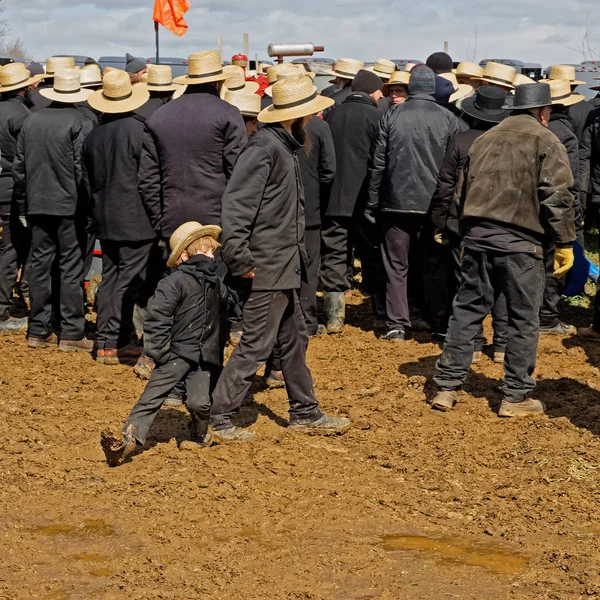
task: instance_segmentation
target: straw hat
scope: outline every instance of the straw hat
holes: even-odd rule
[[[327,74],[339,78],[352,80],[361,69],[364,69],[364,63],[365,62],[350,58],[340,58],[336,63],[333,71],[328,72]]]
[[[585,100],[584,95],[573,93],[571,88],[572,82],[568,80],[549,79],[545,82],[550,85],[552,101],[553,105],[571,106]]]
[[[188,64],[187,75],[175,78],[173,81],[179,84],[193,85],[223,81],[229,78],[232,75],[224,73],[219,52],[214,49],[209,51],[198,52],[188,56]]]
[[[46,59],[46,72],[44,76],[46,78],[53,77],[58,70],[69,69],[75,68],[75,62],[73,57],[51,57]]]
[[[380,78],[384,79],[388,79],[396,70],[396,64],[390,60],[384,59],[377,59],[372,67],[371,66],[368,70],[379,76]]]
[[[85,88],[89,87],[102,86],[102,74],[99,66],[95,64],[91,64],[86,66],[80,70],[80,79],[81,87]]]
[[[180,257],[182,252],[197,239],[207,236],[213,237],[218,242],[222,231],[220,227],[216,225],[201,225],[199,222],[191,221],[183,224],[176,229],[170,238],[169,245],[170,243],[171,253],[167,263],[170,268],[175,268],[176,264]]]
[[[177,85],[177,88],[173,94],[172,99],[173,100],[174,100],[181,97],[185,92],[187,88],[187,85]]]
[[[119,69],[109,66],[107,66],[104,68],[103,75],[105,75],[110,72],[113,71],[119,70]]]
[[[305,76],[299,76],[284,79],[275,83],[272,90],[273,104],[262,111],[258,116],[258,120],[263,123],[275,123],[300,118],[318,113],[334,105],[335,101],[330,98],[318,95],[311,79]]]
[[[486,64],[483,75],[476,79],[512,89],[516,86],[512,83],[516,74],[516,68],[491,61]]]
[[[10,63],[0,68],[0,93],[23,89],[39,81],[43,77],[39,76],[33,76],[32,78],[30,71],[26,69],[24,63]]]
[[[289,63],[283,63],[285,64],[275,66],[275,71],[269,71],[269,86],[263,92],[271,98],[273,85],[278,81],[287,78],[308,75],[305,71],[303,67]],[[275,80],[271,84],[271,78],[275,76]]]
[[[234,92],[227,90],[224,95],[223,99],[227,102],[238,108],[243,116],[250,117],[258,117],[261,110],[261,97],[254,93]]]
[[[160,65],[148,64],[147,79],[146,84],[148,91],[164,92],[175,91],[181,87],[173,82],[172,73],[172,68],[167,65]]]
[[[223,99],[226,90],[238,93],[238,92],[251,94],[257,92],[260,86],[256,81],[246,81],[244,69],[242,67],[234,65],[229,66],[224,66],[223,69],[224,73],[230,75],[230,78],[225,81],[221,91],[221,96]]]
[[[586,82],[575,79],[575,67],[571,65],[551,65],[550,72],[548,78],[550,80],[568,80],[572,86],[580,85],[584,85]]]
[[[536,83],[534,80],[524,75],[520,74],[516,74],[513,80],[513,84],[514,86],[528,84]]]
[[[456,102],[472,94],[473,92],[473,87],[467,84],[459,84],[456,75],[453,73],[443,73],[438,76],[446,79],[452,83],[454,89],[454,93],[449,97],[449,103]]]
[[[117,114],[131,112],[139,108],[149,100],[149,93],[144,84],[132,85],[129,75],[125,71],[116,70],[104,75],[102,89],[95,92],[88,98],[88,104],[94,109],[102,113],[109,114]]]
[[[484,73],[484,69],[478,65],[474,63],[470,62],[462,62],[458,64],[454,74],[458,77],[469,78],[481,78]]]
[[[410,73],[415,66],[417,66],[417,64],[415,63],[406,63],[405,68],[405,72],[406,72]]]
[[[80,71],[74,68],[58,70],[54,75],[54,79],[53,88],[46,88],[39,91],[41,95],[53,101],[64,103],[77,103],[86,101],[93,92],[89,89],[82,88],[80,81]]]
[[[399,85],[408,86],[410,77],[410,73],[405,71],[396,71],[390,75],[389,80],[384,82],[384,89],[386,86]]]

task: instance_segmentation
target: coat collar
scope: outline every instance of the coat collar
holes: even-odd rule
[[[573,123],[571,119],[568,114],[564,113],[552,113],[550,118],[550,122],[560,121],[562,123],[574,132],[575,130]]]
[[[210,279],[216,278],[216,260],[201,254],[192,256],[178,267],[178,270],[191,275],[197,278],[201,275]]]
[[[272,134],[284,144],[290,151],[294,153],[298,151],[302,146],[293,136],[289,134],[285,128],[280,124],[267,124],[264,129]]]
[[[342,104],[350,103],[354,103],[365,104],[373,106],[377,106],[368,94],[364,92],[352,92],[344,101]]]
[[[409,94],[405,101],[406,102],[418,100],[428,101],[431,102],[436,103],[435,99],[432,95],[424,93],[416,93],[414,94]]]

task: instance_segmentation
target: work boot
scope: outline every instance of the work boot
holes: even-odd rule
[[[28,320],[26,317],[22,318],[16,318],[10,317],[5,320],[0,321],[0,332],[14,332],[19,331],[26,330],[28,325]]]
[[[503,400],[498,414],[501,417],[519,417],[532,416],[544,414],[545,410],[545,406],[541,401],[529,398],[527,398],[519,402],[510,402]]]
[[[47,336],[42,338],[34,337],[28,337],[27,339],[28,347],[33,348],[47,348],[52,347],[57,345],[58,339],[55,334],[50,334]]]
[[[185,393],[176,390],[172,390],[168,395],[165,400],[163,404],[165,406],[181,406],[185,403],[186,399]]]
[[[150,358],[143,354],[139,358],[134,368],[134,373],[139,377],[144,380],[146,380],[150,378],[152,372],[155,367],[155,362]]]
[[[327,329],[325,325],[321,324],[318,324],[317,329],[314,333],[309,333],[309,337],[317,337],[327,333]]]
[[[493,362],[500,364],[504,364],[505,358],[505,352],[503,351],[494,351],[493,358]]]
[[[190,441],[200,446],[208,446],[212,440],[212,436],[209,430],[209,422],[208,418],[202,419],[190,412],[191,419],[190,426]]]
[[[256,438],[256,434],[252,432],[238,427],[232,426],[227,428],[218,430],[213,430],[213,436],[219,439],[224,441],[228,441],[243,442],[252,440]]]
[[[121,465],[131,453],[133,453],[137,445],[134,435],[134,425],[129,425],[127,429],[122,435],[118,435],[107,429],[101,433],[101,445],[105,455],[108,464],[112,467]]]
[[[270,388],[280,388],[285,387],[285,380],[283,376],[283,372],[271,369],[265,374],[264,380],[266,385]]]
[[[326,319],[326,325],[328,333],[341,333],[345,319],[345,298],[344,293],[336,292],[326,292],[324,296],[324,307]]]
[[[551,327],[544,327],[540,326],[539,331],[539,335],[572,335],[578,332],[575,327],[564,323],[559,321],[555,326]]]
[[[60,351],[67,352],[77,351],[91,353],[94,347],[94,343],[86,338],[83,338],[79,340],[62,340],[61,338],[58,348]]]
[[[591,327],[578,328],[578,335],[585,340],[588,341],[600,342],[600,333],[597,332]]]
[[[483,354],[484,353],[480,350],[473,352],[472,361],[472,363],[477,363],[481,362]]]
[[[338,431],[346,429],[352,424],[349,418],[331,416],[323,413],[318,419],[303,419],[290,421],[288,428],[302,430],[321,430]]]
[[[381,339],[392,341],[401,341],[405,340],[405,331],[401,328],[394,328],[386,333],[385,335],[381,336]]]
[[[435,397],[432,401],[431,405],[433,409],[439,410],[445,412],[451,410],[455,405],[457,401],[458,397],[458,392],[455,390],[447,390],[443,391],[439,391]]]
[[[110,349],[106,348],[97,350],[96,357],[96,361],[102,364],[111,365],[117,365],[121,363],[121,361],[131,361],[139,358],[143,351],[142,347],[128,345],[121,348],[115,349]]]

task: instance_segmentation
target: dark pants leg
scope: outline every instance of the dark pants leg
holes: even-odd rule
[[[146,277],[136,301],[139,307],[145,309],[148,301],[154,294],[160,280],[170,272],[167,266],[168,253],[165,249],[159,246],[157,241],[154,241],[151,246],[147,264]]]
[[[2,225],[2,238],[0,241],[0,321],[4,321],[9,318],[12,305],[12,293],[16,281],[18,270],[17,250],[12,239],[12,223],[9,215],[3,215],[0,217]]]
[[[225,429],[231,426],[231,416],[239,409],[257,371],[266,361],[277,341],[281,351],[281,365],[290,404],[290,420],[318,418],[320,414],[319,406],[314,394],[311,375],[306,363],[307,332],[296,289],[285,291],[256,291],[251,294],[244,308],[244,331],[241,341],[234,349],[215,388],[211,413],[211,423],[215,430]]]
[[[229,327],[232,332],[243,332],[243,319],[241,315],[241,312],[250,295],[252,287],[252,280],[247,278],[237,277],[227,277],[226,282],[229,288],[234,291],[238,299],[238,306],[240,310],[240,314],[233,314],[229,315]]]
[[[508,316],[508,340],[506,348],[505,371],[502,387],[505,400],[518,402],[526,398],[535,386],[532,376],[535,367],[539,328],[538,317],[541,300],[544,271],[543,262],[527,254],[506,254],[465,250],[463,258],[462,279],[460,288],[454,303],[444,350],[437,364],[438,372],[434,379],[440,390],[455,390],[462,386],[470,368],[475,338],[484,319],[493,306],[495,296],[501,291],[506,297]]]
[[[421,216],[403,215],[399,216],[386,216],[384,227],[384,241],[382,247],[383,262],[385,269],[387,281],[386,291],[387,327],[388,331],[396,328],[407,329],[411,324],[409,311],[407,282],[409,263],[409,255],[412,237],[422,228],[424,220]]]
[[[115,349],[127,345],[130,341],[131,329],[134,305],[144,282],[149,255],[153,242],[143,242],[127,243],[102,240],[102,281],[99,286],[97,296],[97,331],[96,342],[99,349]]]
[[[321,233],[322,245],[321,270],[321,283],[325,292],[344,292],[350,289],[350,284],[348,276],[348,267],[352,251],[349,232],[349,219],[342,217],[328,217],[324,221]]]
[[[321,234],[320,227],[314,227],[305,229],[305,244],[307,255],[307,261],[305,265],[306,275],[307,282],[302,281],[300,291],[300,300],[309,336],[316,334],[318,325],[317,316],[317,290],[319,275],[320,247],[321,243]]]
[[[559,322],[559,304],[563,289],[563,284],[554,275],[554,244],[548,243],[544,248],[545,278],[545,282],[542,305],[539,318],[540,322],[540,327],[547,328],[555,327]]]
[[[493,338],[493,346],[494,352],[504,352],[508,338],[508,315],[505,295],[496,289],[494,293],[496,297],[491,312],[492,316]],[[483,323],[475,340],[474,350],[480,351],[484,348],[486,341],[484,334]]]
[[[356,215],[352,220],[351,237],[351,241],[356,248],[356,253],[361,262],[362,278],[362,288],[365,293],[371,296],[377,295],[383,298],[385,294],[386,275],[381,252],[381,233],[378,227],[367,222],[362,215]]]

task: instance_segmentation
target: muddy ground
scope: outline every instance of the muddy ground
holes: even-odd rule
[[[402,344],[378,340],[371,329],[366,302],[355,292],[343,337],[321,337],[310,342],[309,359],[323,407],[331,413],[351,416],[355,426],[344,435],[309,435],[287,432],[285,391],[256,388],[254,403],[242,410],[240,420],[259,434],[257,441],[244,445],[221,444],[201,450],[178,449],[185,436],[188,419],[184,409],[163,407],[146,448],[122,467],[111,469],[104,462],[98,441],[102,428],[119,426],[144,386],[128,366],[109,367],[94,363],[89,357],[27,348],[22,334],[0,337],[0,599],[193,599],[197,598],[404,599],[600,598],[600,440],[600,347],[574,338],[545,338],[540,341],[537,396],[549,406],[547,417],[519,421],[501,420],[495,415],[500,401],[497,385],[503,369],[487,358],[474,367],[458,407],[449,415],[429,410],[423,388],[441,349],[422,333]],[[589,322],[590,313],[574,308],[566,319],[577,325]]]

